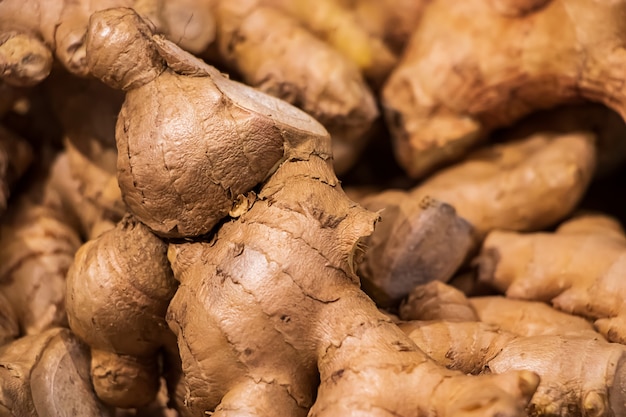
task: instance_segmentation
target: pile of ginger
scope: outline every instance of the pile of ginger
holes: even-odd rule
[[[626,169],[626,58],[626,0],[411,0],[3,0],[0,11],[0,416],[313,417],[419,417],[626,416],[626,243],[624,198],[617,193]]]

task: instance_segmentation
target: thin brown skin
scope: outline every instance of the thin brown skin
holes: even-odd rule
[[[6,210],[12,187],[26,171],[33,159],[33,150],[28,142],[0,125],[0,216]]]
[[[492,285],[512,298],[549,302],[558,310],[592,319],[597,330],[611,342],[626,343],[626,319],[624,301],[626,297],[626,287],[623,283],[624,260],[626,256],[626,238],[621,230],[615,228],[615,222],[596,216],[585,216],[568,221],[555,233],[520,234],[511,232],[495,231],[488,236],[477,260],[479,279]]]
[[[600,338],[583,335],[547,335],[523,337],[501,330],[496,326],[478,322],[423,322],[415,321],[399,325],[415,343],[438,363],[447,367],[469,373],[495,373],[513,370],[528,370],[536,372],[540,376],[541,382],[528,407],[528,415],[535,416],[619,416],[626,412],[626,390],[624,386],[626,375],[626,347],[616,343],[608,343]]]
[[[0,244],[4,248],[0,253],[0,292],[4,295],[18,320],[21,335],[37,334],[50,328],[68,325],[64,306],[65,292],[65,275],[81,242],[74,223],[60,195],[52,185],[52,180],[36,179],[19,195],[13,200],[0,225]]]
[[[158,87],[170,93],[151,98],[171,105],[182,89],[194,104],[192,91],[205,89],[222,100],[213,128],[223,133],[233,120],[244,121],[240,133],[253,128],[270,135],[275,125],[281,128],[279,163],[263,176],[258,194],[246,193],[230,211],[232,215],[208,241],[187,239],[169,244],[168,257],[179,286],[167,312],[167,322],[177,336],[186,393],[182,406],[184,415],[201,416],[214,410],[213,415],[289,416],[360,415],[378,416],[393,410],[397,415],[520,416],[538,381],[534,373],[519,372],[477,380],[438,368],[389,320],[359,288],[353,259],[360,239],[371,233],[378,217],[347,198],[332,170],[331,146],[327,133],[303,112],[235,83],[229,82],[170,43],[149,36],[131,10],[112,10],[92,17],[88,49],[98,46],[97,33],[108,33],[93,73],[119,86],[130,86],[120,130],[131,144],[138,134],[160,139],[146,130],[140,106],[127,106],[143,90],[149,92]],[[123,226],[84,246],[70,275],[69,324],[97,350],[129,339],[119,323],[145,327],[143,319],[119,319],[120,312],[134,313],[135,298],[126,282],[139,274],[118,274],[96,268],[114,261],[142,271],[161,271],[164,263],[162,254],[145,254],[146,265],[127,255],[134,249],[144,255],[147,246],[133,243]],[[133,70],[113,73],[104,52],[115,58],[121,49],[136,53]],[[89,308],[107,303],[101,317],[114,322],[103,327],[112,332],[93,332],[93,313],[77,314],[76,307]],[[73,287],[86,282],[112,282],[103,301],[94,304],[94,292]],[[141,299],[156,314],[168,297]],[[206,128],[202,118],[184,120],[188,129],[202,132]],[[272,140],[258,144],[258,152],[275,152]],[[272,107],[272,119],[251,110]],[[223,149],[236,153],[239,143],[231,142]],[[205,150],[198,146],[187,146],[192,150],[206,158]],[[213,176],[228,177],[229,171],[214,169]],[[133,159],[150,158],[149,154],[134,151]],[[144,346],[153,350],[159,340],[150,339]],[[122,298],[112,313],[110,300]],[[153,235],[141,234],[147,239],[165,244]],[[248,135],[245,143],[256,144],[255,135]],[[195,191],[188,184],[180,183],[182,191]],[[108,236],[117,236],[115,245],[104,241]],[[395,401],[401,391],[407,402]],[[136,350],[127,359],[144,355]],[[77,299],[90,295],[89,303]],[[317,400],[312,404],[321,379]],[[129,248],[117,249],[125,241]],[[167,126],[168,119],[156,119]],[[162,195],[173,189],[161,189]]]
[[[362,279],[362,284],[365,291],[379,306],[386,307],[395,306],[416,286],[433,280],[448,281],[465,260],[473,245],[473,231],[468,222],[458,216],[452,206],[427,197],[420,200],[412,198],[408,193],[400,191],[387,191],[364,199],[360,202],[364,207],[372,211],[379,212],[381,220],[373,234],[363,241],[363,262],[359,263],[358,274]]]
[[[69,417],[74,416],[97,417],[108,417],[113,415],[112,411],[101,404],[96,397],[89,376],[89,351],[68,329],[50,329],[39,335],[27,336],[1,347],[0,354],[0,417]]]
[[[433,0],[425,8],[419,25],[410,42],[403,60],[389,78],[383,93],[383,104],[394,138],[394,145],[399,162],[411,177],[422,177],[437,167],[460,158],[495,128],[509,125],[531,112],[581,100],[600,102],[626,118],[626,98],[623,87],[623,68],[626,55],[623,37],[626,5],[624,1],[601,2],[596,0],[498,1],[473,0],[460,3],[453,0]],[[528,8],[528,13],[510,13],[516,8]]]
[[[154,400],[159,387],[158,351],[171,336],[164,319],[166,309],[176,287],[166,256],[167,244],[155,236],[144,225],[127,216],[112,230],[106,232],[82,246],[76,254],[74,262],[67,275],[67,296],[66,305],[70,326],[75,334],[90,345],[92,353],[91,373],[94,386],[99,398],[109,404],[124,408],[145,405]]]
[[[232,209],[235,202],[268,176],[289,150],[306,142],[326,140],[327,134],[319,124],[285,103],[225,78],[216,70],[182,51],[163,39],[147,37],[150,30],[130,9],[120,9],[119,16],[111,18],[113,35],[109,35],[109,23],[102,13],[94,15],[88,38],[90,66],[94,74],[113,86],[127,90],[126,99],[118,119],[116,136],[118,151],[118,179],[124,201],[132,213],[159,235],[169,237],[196,236],[208,233]],[[124,48],[136,48],[133,52],[146,61],[132,64],[116,62]],[[138,26],[144,35],[129,30]],[[118,69],[118,73],[109,74],[111,67]],[[110,48],[112,40],[121,44]]]
[[[416,200],[429,196],[454,206],[458,214],[473,226],[478,242],[490,231],[496,229],[527,231],[541,230],[560,221],[573,211],[585,192],[593,176],[596,163],[596,154],[593,135],[585,133],[537,134],[518,141],[491,146],[473,153],[465,161],[437,173],[411,191],[412,198]]]
[[[11,304],[4,294],[0,292],[0,346],[1,346],[15,339],[19,336],[19,320]]]
[[[432,320],[455,321],[480,321],[479,317],[473,306],[468,299],[462,292],[455,288],[438,281],[433,281],[428,283],[420,285],[414,288],[406,299],[402,303],[399,309],[399,317],[403,320],[418,320],[427,321]]]
[[[262,1],[222,1],[217,9],[218,25],[217,46],[221,57],[241,74],[246,83],[301,108],[324,125],[333,138],[335,169],[339,172],[344,172],[355,162],[360,150],[364,147],[375,120],[379,115],[373,95],[362,76],[356,64],[306,29],[296,18],[277,8],[265,7]]]

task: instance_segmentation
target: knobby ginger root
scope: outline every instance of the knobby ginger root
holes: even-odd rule
[[[164,320],[165,312],[176,288],[166,256],[167,244],[159,239],[144,226],[131,218],[126,217],[113,229],[88,242],[79,249],[67,276],[67,307],[70,326],[75,334],[90,345],[92,350],[91,373],[95,389],[99,397],[109,404],[121,407],[143,406],[153,400],[159,388],[158,349],[166,344],[171,334]]]
[[[113,415],[111,411],[99,402],[95,395],[89,376],[89,351],[69,330],[56,328],[37,335],[27,336],[1,347],[0,348],[0,416],[39,417],[70,417],[74,416],[95,417],[108,417]]]
[[[11,304],[3,293],[0,292],[0,346],[1,346],[10,341],[19,337],[19,319]]]
[[[473,244],[473,231],[468,222],[458,216],[452,206],[426,197],[422,199],[413,198],[406,192],[391,190],[362,199],[362,205],[369,210],[380,212],[381,220],[373,234],[363,241],[364,250],[363,261],[359,263],[358,271],[365,291],[380,306],[390,306],[396,304],[416,286],[432,280],[448,281],[465,260]]]
[[[523,337],[499,329],[495,326],[477,322],[423,322],[415,321],[400,325],[416,344],[439,364],[468,373],[497,373],[513,370],[530,370],[538,373],[541,382],[528,407],[528,413],[532,416],[566,416],[573,415],[596,416],[618,416],[626,413],[626,347],[616,343],[609,343],[599,338],[586,335],[547,335]]]
[[[477,260],[479,279],[506,293],[508,297],[549,302],[559,310],[593,319],[596,329],[609,340],[622,343],[626,342],[625,309],[626,288],[622,283],[626,245],[626,237],[616,221],[597,215],[588,215],[575,218],[565,223],[554,233],[519,234],[510,232],[494,231],[487,237]]]
[[[156,143],[186,155],[186,170],[194,169],[191,160],[214,161],[213,179],[227,183],[234,176],[254,174],[258,181],[227,194],[229,205],[241,194],[231,211],[232,219],[213,218],[222,225],[206,239],[191,239],[202,229],[190,228],[184,239],[171,241],[167,253],[175,279],[181,282],[167,310],[167,322],[177,337],[180,354],[184,397],[179,406],[184,416],[237,416],[323,416],[353,414],[376,416],[391,413],[406,416],[520,416],[538,382],[535,374],[525,371],[475,378],[444,370],[433,363],[359,290],[353,256],[360,240],[371,233],[378,217],[347,198],[332,170],[331,145],[327,132],[305,113],[222,77],[217,72],[158,37],[151,37],[134,12],[124,8],[93,15],[88,38],[88,51],[100,50],[89,66],[99,77],[128,90],[117,131],[118,153],[132,158],[135,168],[152,160],[150,152],[143,151]],[[143,270],[151,280],[165,268],[160,240],[139,223],[123,223],[82,248],[71,271],[69,304],[70,326],[91,344],[95,354],[129,341],[127,325],[141,330],[167,302],[167,297],[138,298],[128,285]],[[190,204],[194,193],[203,195],[207,203],[224,204],[206,191],[214,182],[196,180],[199,170],[188,177],[170,176],[170,186],[155,185],[154,176],[136,177],[136,187],[146,187],[142,202],[149,203],[151,187],[158,187],[160,197]],[[110,282],[100,318],[122,324],[104,326],[108,331],[94,332],[93,312],[81,313],[80,308],[92,308],[94,292],[85,285],[95,281]],[[246,149],[273,158],[271,166],[259,158],[239,159],[250,163],[234,167],[236,159],[219,159],[197,143],[212,143],[224,155],[236,155]],[[139,346],[143,349],[112,356],[116,360],[134,361],[159,347],[159,337],[146,337]],[[106,65],[105,52],[113,61],[122,49],[135,58],[133,68]],[[142,240],[158,246],[158,253],[147,254],[147,244],[131,244],[130,234],[141,229]],[[153,117],[156,109],[170,109],[179,118],[156,118],[147,123],[142,116]],[[129,390],[142,390],[146,380],[129,375]],[[113,237],[121,244],[128,242],[122,251],[104,241]],[[135,311],[137,301],[152,317],[139,317]],[[141,220],[142,206],[129,204],[129,210]],[[147,146],[127,150],[142,137]],[[183,92],[188,96],[178,107],[172,105]],[[140,105],[140,99],[152,99],[153,107]],[[212,129],[207,129],[206,118],[212,118]],[[234,123],[239,133],[230,138]],[[118,322],[120,312],[129,317]],[[90,303],[79,301],[89,295]],[[183,119],[189,113],[199,117]],[[109,265],[124,265],[112,270]],[[246,187],[257,190],[248,194]]]
[[[624,46],[624,16],[626,5],[625,1],[599,2],[592,0],[548,0],[492,1],[474,0],[461,3],[451,0],[433,0],[425,6],[420,22],[408,46],[403,60],[389,78],[384,90],[383,99],[399,162],[411,176],[422,177],[436,167],[459,158],[494,128],[505,126],[534,111],[581,100],[599,102],[611,108],[625,118],[626,112],[622,68],[626,58]]]

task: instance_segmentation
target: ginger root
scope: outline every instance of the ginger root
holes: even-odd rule
[[[422,177],[437,167],[459,159],[495,128],[509,125],[533,111],[584,100],[604,104],[626,118],[622,70],[625,60],[623,15],[626,11],[626,3],[622,1],[600,2],[593,0],[513,0],[493,1],[473,0],[460,3],[453,0],[432,0],[426,5],[402,61],[390,76],[383,91],[383,105],[394,139],[395,151],[399,162],[412,177]]]
[[[477,260],[479,279],[506,293],[507,297],[549,302],[559,310],[593,319],[597,330],[609,340],[622,343],[626,342],[625,308],[626,288],[622,283],[623,258],[626,251],[626,236],[617,221],[600,215],[584,215],[564,223],[553,233],[520,234],[511,232],[495,231],[488,235]]]
[[[109,358],[134,364],[164,345],[158,336],[142,338],[141,350],[111,349],[130,341],[128,327],[144,329],[146,317],[156,324],[158,315],[167,306],[167,323],[176,335],[181,358],[183,400],[179,405],[184,416],[331,416],[352,414],[422,416],[521,416],[539,381],[534,373],[522,371],[476,378],[439,368],[390,321],[360,289],[353,257],[360,240],[371,233],[378,216],[348,199],[332,170],[331,145],[327,132],[309,116],[287,104],[232,81],[158,36],[154,36],[130,9],[112,9],[92,16],[87,43],[88,63],[95,76],[128,91],[116,131],[122,192],[130,212],[146,225],[124,223],[82,247],[72,268],[68,310],[71,327],[89,342],[96,354],[105,350]],[[149,233],[148,227],[161,236],[179,236],[185,239],[170,239],[167,255],[174,277],[180,284],[168,307],[168,297],[140,297],[130,288],[139,271],[161,274],[165,266],[162,249],[166,242]],[[93,305],[93,288],[101,282],[110,282],[105,300],[97,303],[104,331],[94,333],[93,312],[81,313],[86,296]],[[132,245],[129,234],[141,230],[143,240],[153,242],[159,253],[147,254],[147,244]],[[127,392],[138,392],[151,382],[129,373]],[[114,65],[121,49],[134,58],[133,67]],[[115,373],[116,362],[101,362],[103,375]],[[154,221],[153,212],[168,211],[168,222]],[[171,155],[162,168],[154,165],[154,152],[161,157]],[[126,247],[122,251],[104,241],[113,237]],[[151,313],[149,317],[137,316],[136,303]],[[112,325],[106,320],[116,320],[120,313],[128,314],[121,324]],[[196,204],[205,204],[204,213],[186,211]],[[123,180],[131,163],[133,181]],[[192,217],[204,224],[192,226]]]

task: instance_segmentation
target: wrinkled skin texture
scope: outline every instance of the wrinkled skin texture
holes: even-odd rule
[[[168,310],[168,322],[177,335],[187,386],[184,402],[190,408],[189,415],[196,416],[215,408],[214,416],[255,415],[264,416],[305,415],[314,416],[359,415],[376,416],[391,412],[403,416],[432,415],[521,415],[520,405],[501,390],[510,391],[514,396],[531,392],[536,381],[532,374],[509,374],[501,381],[471,378],[439,369],[392,324],[359,289],[350,256],[359,238],[371,232],[375,216],[346,199],[326,162],[314,157],[305,161],[286,161],[264,186],[252,207],[237,220],[225,224],[211,242],[171,245],[169,256],[180,287]],[[313,396],[318,377],[322,381],[314,404]],[[476,396],[478,390],[486,397]]]
[[[180,411],[186,416],[228,415],[277,416],[384,415],[390,411],[402,416],[521,416],[539,381],[534,373],[521,371],[476,379],[437,367],[359,289],[353,257],[359,240],[371,233],[378,217],[347,198],[332,170],[331,147],[327,133],[312,119],[294,108],[225,79],[211,69],[160,38],[145,37],[139,24],[131,34],[120,33],[138,24],[137,17],[127,10],[115,10],[93,17],[88,46],[108,45],[110,57],[121,50],[142,52],[131,71],[104,64],[100,54],[92,69],[103,79],[129,90],[128,96],[156,87],[210,92],[223,103],[214,109],[224,112],[214,128],[220,133],[233,123],[243,123],[241,142],[257,145],[255,133],[280,129],[283,155],[276,167],[262,176],[255,193],[243,191],[216,232],[203,239],[192,239],[193,233],[170,243],[167,256],[179,286],[167,310],[167,322],[177,336],[182,370],[178,393]],[[160,271],[137,260],[163,262],[163,255],[144,255],[150,245],[130,245],[126,251],[102,242],[117,231],[118,244],[126,241],[128,225],[122,225],[81,248],[73,268],[82,279],[72,279],[69,301],[77,308],[85,304],[78,299],[94,292],[79,287],[85,283],[111,282],[106,300],[117,299],[116,312],[99,311],[98,320],[117,322],[120,311],[125,314],[122,322],[137,327],[144,321],[134,313],[138,301],[144,311],[156,312],[168,296],[136,298],[126,282],[140,271]],[[82,314],[69,307],[70,324],[97,352],[128,340],[126,326],[105,325],[110,332],[93,331],[92,313]],[[128,144],[145,135],[167,146],[161,138],[139,128],[148,108],[128,108],[118,133],[127,135]],[[191,141],[182,146],[174,134],[167,139],[198,160],[208,158],[197,137],[183,136]],[[171,118],[167,122],[204,134],[204,117],[182,120]],[[186,191],[195,192],[194,185],[180,180],[177,189],[162,188],[160,195],[188,197]],[[164,343],[158,337],[142,339],[141,350],[153,351]],[[129,153],[118,150],[141,164],[152,158],[140,149]],[[258,152],[273,152],[275,145],[272,140],[259,144]],[[224,152],[238,152],[239,142],[219,145]],[[137,179],[137,187],[152,187],[154,177]],[[126,363],[140,358],[145,351],[125,353]],[[125,266],[110,272],[99,269],[110,262]],[[171,96],[162,95],[152,98],[158,104],[170,103]],[[262,116],[252,110],[272,108],[272,116]],[[129,210],[141,220],[142,210],[129,204]],[[211,175],[229,177],[231,170],[216,170]],[[212,103],[199,102],[193,110],[199,112]],[[157,237],[141,234],[160,248]],[[97,35],[108,32],[110,44]],[[146,228],[133,222],[133,229]],[[139,388],[147,381],[138,379]]]
[[[113,229],[88,242],[77,251],[73,265],[67,275],[67,298],[66,305],[70,326],[75,334],[92,347],[91,373],[96,392],[103,401],[119,407],[143,406],[153,400],[159,388],[157,350],[168,342],[169,332],[164,320],[165,312],[176,287],[166,256],[167,245],[145,227],[128,216]]]
[[[512,298],[549,302],[558,309],[568,313],[579,315],[592,319],[597,330],[610,341],[622,343],[626,342],[625,310],[626,288],[623,283],[626,254],[626,237],[617,223],[600,216],[585,216],[568,221],[554,233],[519,234],[510,232],[494,231],[487,237],[477,260],[479,279],[492,285]]]
[[[531,370],[540,375],[541,381],[528,408],[529,416],[618,416],[625,414],[626,349],[622,344],[608,343],[600,338],[574,334],[564,335],[550,334],[534,336],[520,336],[501,330],[496,326],[478,322],[423,322],[415,321],[399,325],[416,344],[438,363],[447,367],[469,373],[480,373],[485,371],[497,374],[515,369]]]
[[[624,78],[622,69],[626,58],[623,33],[626,14],[626,2],[622,0],[606,2],[594,0],[506,1],[471,0],[460,3],[453,0],[433,0],[425,7],[420,23],[408,46],[403,60],[389,78],[384,90],[383,103],[393,135],[397,158],[408,174],[416,178],[424,176],[437,167],[458,159],[495,128],[505,126],[534,111],[580,100],[600,102],[626,118],[626,97],[622,86]],[[514,12],[521,6],[528,6],[529,13]]]

